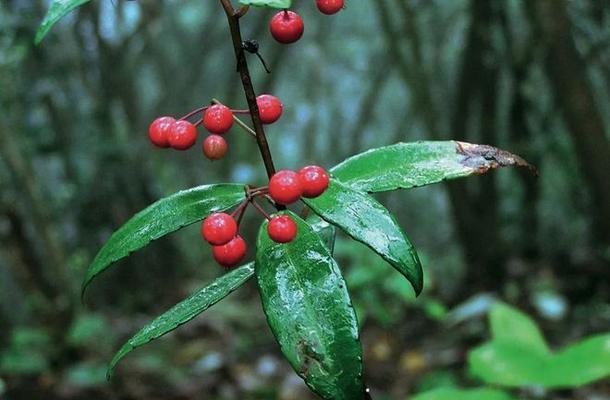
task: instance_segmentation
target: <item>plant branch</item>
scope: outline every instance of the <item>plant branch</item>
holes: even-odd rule
[[[237,64],[237,70],[240,76],[248,105],[253,124],[257,142],[265,167],[268,176],[270,179],[275,172],[275,168],[262,123],[260,119],[259,112],[256,100],[256,96],[251,79],[247,62],[244,51],[242,47],[242,37],[240,28],[239,19],[244,13],[235,11],[230,0],[220,0],[227,16]]]

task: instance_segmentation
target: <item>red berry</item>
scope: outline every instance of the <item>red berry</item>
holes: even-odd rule
[[[320,195],[328,188],[330,179],[328,173],[321,167],[312,165],[304,167],[299,171],[299,174],[303,189],[303,196],[309,198],[314,198]]]
[[[317,7],[321,13],[329,15],[334,14],[341,10],[344,6],[344,0],[316,0]]]
[[[170,147],[168,140],[168,135],[170,127],[177,121],[172,117],[168,116],[164,116],[158,118],[153,121],[149,127],[148,133],[150,141],[155,145],[159,147],[164,148]]]
[[[280,216],[274,217],[269,221],[267,228],[268,233],[270,238],[274,241],[280,243],[287,243],[293,240],[297,233],[297,226],[293,219],[289,216],[284,215]]]
[[[230,268],[238,264],[242,260],[245,255],[247,250],[247,246],[244,240],[241,236],[237,236],[229,242],[224,245],[220,246],[213,246],[213,256],[217,262],[221,265],[226,268]]]
[[[207,217],[202,224],[201,230],[203,238],[211,244],[214,245],[224,245],[226,244],[236,237],[238,230],[237,224],[233,217],[225,213],[214,213]]]
[[[257,103],[259,110],[260,119],[263,124],[271,124],[277,121],[281,117],[283,109],[283,105],[280,100],[276,97],[268,94],[264,94],[257,97]]]
[[[170,127],[168,135],[168,141],[171,147],[178,150],[185,150],[193,146],[197,139],[197,134],[196,127],[191,123],[187,121],[183,120],[177,121]]]
[[[214,134],[223,134],[229,131],[233,124],[233,114],[231,110],[227,107],[220,104],[216,104],[211,106],[205,111],[203,119],[203,124],[205,128],[210,132]]]
[[[278,204],[287,205],[295,202],[302,196],[302,184],[299,176],[296,172],[289,170],[281,170],[272,176],[269,183],[269,193],[272,199]]]
[[[211,160],[217,160],[223,158],[227,151],[228,147],[226,140],[222,137],[218,135],[209,135],[204,141],[202,146],[204,155]]]
[[[272,19],[270,23],[270,31],[273,37],[279,42],[285,44],[289,44],[295,42],[300,39],[304,31],[304,24],[302,18],[295,12],[285,10],[277,13]]]

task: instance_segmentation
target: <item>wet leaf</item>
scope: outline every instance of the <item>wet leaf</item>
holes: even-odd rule
[[[293,0],[241,0],[238,2],[242,5],[246,5],[262,7],[266,7],[284,9],[290,8]]]
[[[357,321],[345,283],[336,263],[320,238],[307,223],[291,212],[285,212],[297,222],[298,232],[296,239],[287,244],[277,244],[270,239],[267,233],[267,221],[261,227],[257,242],[256,275],[263,306],[270,327],[288,361],[312,390],[324,399],[343,400],[362,399],[364,392],[362,380],[362,354]]]
[[[311,227],[320,237],[329,250],[332,256],[334,254],[335,243],[336,235],[336,230],[334,226],[328,223],[322,219],[316,214],[312,214],[307,217],[307,222]]]
[[[98,253],[88,269],[83,283],[82,290],[83,295],[90,282],[113,263],[127,256],[133,252],[147,245],[152,241],[174,231],[203,219],[212,212],[226,210],[240,203],[245,197],[243,186],[238,184],[219,184],[201,186],[179,192],[156,202],[134,216],[113,234]]]
[[[423,275],[422,266],[416,251],[392,214],[376,200],[367,194],[352,189],[336,179],[332,179],[329,187],[323,195],[314,199],[302,199],[306,204],[317,214],[326,221],[340,228],[353,238],[367,245],[406,277],[412,285],[416,294],[420,293],[423,287]]]
[[[150,342],[172,331],[181,325],[191,320],[227,296],[248,281],[254,274],[254,263],[249,263],[227,273],[178,304],[142,328],[138,333],[128,340],[115,355],[109,366],[107,374],[109,379],[113,369],[120,360],[133,350]]]
[[[370,192],[380,192],[398,189],[407,189],[437,183],[442,181],[465,177],[475,174],[483,174],[492,169],[509,166],[516,166],[534,169],[529,164],[519,157],[493,147],[453,141],[422,141],[410,143],[399,143],[389,146],[372,149],[347,159],[330,170],[333,175],[344,183],[355,189]]]
[[[76,8],[88,2],[90,0],[53,0],[50,7],[39,28],[36,34],[35,43],[39,44],[48,32],[53,26],[53,25],[70,12]]]

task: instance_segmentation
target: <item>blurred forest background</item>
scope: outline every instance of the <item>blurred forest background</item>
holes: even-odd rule
[[[255,8],[242,21],[245,38],[257,39],[273,74],[266,74],[254,55],[249,58],[256,91],[276,94],[285,104],[285,116],[267,130],[277,166],[291,168],[314,162],[329,168],[357,151],[402,141],[455,139],[495,145],[521,155],[540,169],[539,178],[514,170],[379,197],[397,216],[419,251],[428,275],[423,297],[416,300],[394,271],[364,248],[338,236],[336,254],[347,279],[362,323],[367,378],[376,399],[405,399],[413,393],[442,385],[479,386],[464,364],[468,350],[490,337],[485,314],[495,298],[515,305],[536,319],[553,348],[560,348],[585,336],[610,331],[610,2],[603,0],[348,0],[346,10],[331,18],[318,13],[312,0],[294,1],[306,24],[305,37],[292,47],[272,42],[267,27],[272,12]],[[262,183],[266,178],[255,143],[236,129],[229,136],[229,158],[212,163],[203,158],[199,146],[185,153],[153,149],[147,138],[147,126],[156,115],[182,115],[215,97],[239,109],[245,106],[235,66],[226,20],[217,0],[95,0],[67,16],[37,48],[32,41],[49,3],[42,0],[1,0],[0,13],[0,399],[307,399],[312,397],[281,356],[265,321],[253,282],[184,327],[126,358],[109,384],[104,379],[106,364],[122,343],[148,321],[222,273],[201,240],[198,223],[157,242],[114,267],[93,285],[83,306],[79,300],[79,286],[87,265],[108,236],[132,215],[163,196],[198,184],[231,181]],[[608,381],[573,390],[512,392],[524,398],[561,399],[610,399]],[[251,244],[260,218],[251,212],[243,225]]]

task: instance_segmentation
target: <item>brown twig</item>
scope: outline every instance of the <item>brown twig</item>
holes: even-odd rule
[[[247,62],[244,51],[242,47],[242,37],[240,28],[239,19],[243,14],[239,12],[236,13],[232,5],[231,0],[220,0],[227,16],[237,64],[237,70],[240,76],[251,116],[258,146],[269,178],[275,173],[275,168],[262,123],[260,119],[259,112],[256,100],[256,95],[253,87]]]

